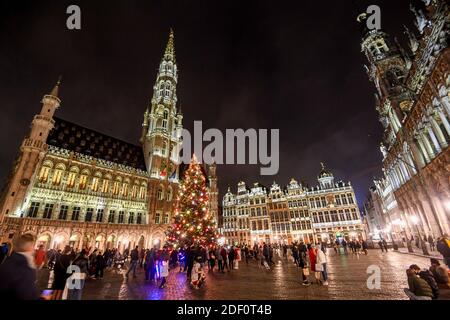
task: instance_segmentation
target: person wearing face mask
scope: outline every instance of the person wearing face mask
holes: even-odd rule
[[[19,237],[15,240],[12,254],[0,265],[0,297],[1,301],[8,300],[37,300],[39,297],[36,285],[36,268],[33,255],[35,239],[33,235],[25,234]]]

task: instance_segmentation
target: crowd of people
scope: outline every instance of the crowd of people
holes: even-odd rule
[[[427,269],[422,269],[416,264],[411,265],[406,271],[408,283],[408,289],[405,289],[406,294],[413,300],[429,300],[433,299],[450,300],[450,275],[449,270],[446,266],[441,264],[437,259],[431,257],[430,262],[431,266]]]

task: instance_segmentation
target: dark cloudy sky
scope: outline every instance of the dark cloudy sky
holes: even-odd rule
[[[39,1],[1,0],[0,5],[0,97],[2,115],[0,119],[0,177],[3,182],[33,117],[40,109],[40,98],[51,89],[59,74],[63,74],[63,84],[60,93],[62,104],[57,116],[136,144],[141,130],[142,115],[151,97],[157,70],[167,39],[170,26],[174,29],[177,60],[179,68],[178,96],[183,108],[185,128],[191,128],[194,120],[203,120],[203,128],[280,128],[280,170],[277,176],[259,176],[259,166],[225,165],[217,167],[222,195],[228,185],[235,187],[239,180],[269,185],[275,180],[284,185],[293,177],[315,186],[321,160],[331,168],[338,179],[350,180],[354,186],[361,206],[373,176],[380,176],[381,157],[378,147],[382,131],[374,106],[373,97],[374,89],[363,69],[365,59],[360,50],[360,37],[354,3],[365,9],[370,4],[379,4],[382,11],[382,28],[403,40],[402,24],[413,25],[408,0],[384,1],[319,1],[315,0],[293,1],[236,0],[192,1],[155,0],[150,1]],[[77,3],[82,9],[82,29],[76,32],[66,29],[66,6]]]

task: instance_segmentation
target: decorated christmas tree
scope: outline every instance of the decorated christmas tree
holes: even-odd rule
[[[197,244],[207,246],[216,243],[216,229],[213,216],[208,212],[208,195],[206,185],[206,178],[199,163],[193,154],[189,167],[185,172],[179,188],[174,213],[174,222],[171,228],[167,232],[167,244],[172,247],[174,246],[179,247],[185,245]]]

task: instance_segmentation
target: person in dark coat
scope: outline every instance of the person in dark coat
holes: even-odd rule
[[[189,252],[189,256],[188,254],[186,262],[187,264],[187,278],[189,278],[190,279],[194,263],[194,260],[196,256],[197,250],[192,246],[191,245]]]
[[[103,255],[102,255],[100,251],[99,254],[97,256],[95,261],[96,265],[96,279],[102,279],[104,275],[104,270],[106,266],[106,261]]]
[[[36,285],[36,272],[33,255],[35,238],[29,234],[24,234],[17,239],[14,244],[14,251],[0,266],[0,297],[1,301],[10,300],[37,300],[39,297]]]
[[[152,248],[151,250],[147,250],[144,260],[145,279],[146,281],[150,280],[154,280],[154,276],[155,274],[154,270],[155,268],[154,253],[154,249]]]
[[[61,300],[62,298],[63,292],[65,288],[67,279],[71,275],[67,272],[71,262],[72,258],[72,254],[70,246],[66,246],[62,254],[58,255],[55,262],[54,271],[54,279],[52,287],[54,289],[53,300]]]
[[[230,270],[233,270],[234,266],[235,255],[235,251],[233,246],[232,245],[228,253],[228,257]]]
[[[436,247],[438,252],[442,254],[444,261],[448,268],[450,268],[450,237],[449,239],[448,235],[444,234],[443,236],[438,239]]]
[[[130,254],[130,265],[128,270],[125,276],[127,279],[130,272],[133,271],[133,278],[136,278],[136,269],[138,264],[139,256],[138,246],[136,246],[135,249],[132,250]]]

